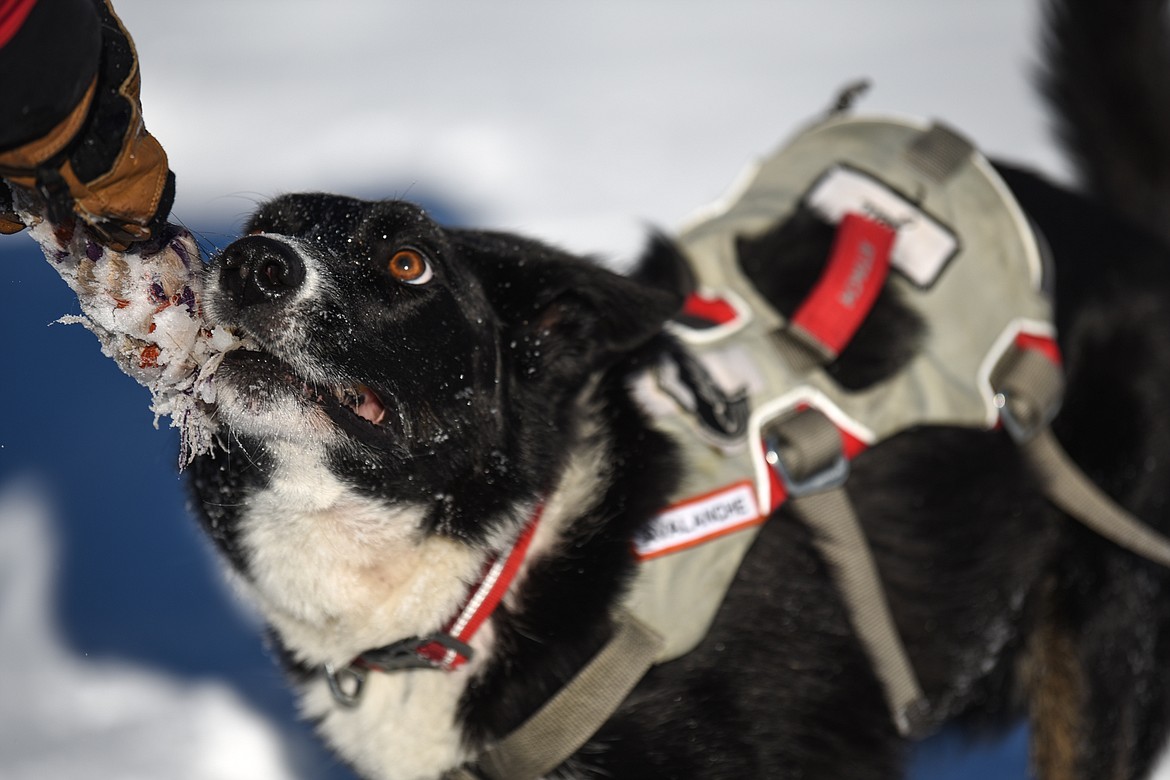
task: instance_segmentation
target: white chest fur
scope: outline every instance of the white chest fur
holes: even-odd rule
[[[477,658],[454,672],[427,669],[387,674],[370,674],[366,681],[361,702],[353,710],[338,706],[321,677],[314,679],[301,689],[301,714],[318,722],[318,731],[334,749],[357,767],[363,775],[378,780],[432,780],[471,759],[456,718],[459,701],[468,682],[481,666],[484,653],[477,651]],[[482,631],[472,644],[481,651],[486,637]]]
[[[252,581],[249,585],[263,612],[298,659],[309,664],[345,664],[361,651],[413,635],[437,631],[443,618],[456,610],[470,580],[479,570],[486,554],[447,539],[423,535],[419,529],[423,508],[410,505],[391,505],[363,497],[335,477],[316,453],[290,445],[274,451],[275,466],[269,486],[251,499],[239,527]]]
[[[364,650],[440,630],[444,620],[459,610],[472,582],[482,571],[488,553],[444,538],[424,535],[418,529],[425,508],[411,505],[392,505],[363,497],[336,478],[312,448],[274,443],[274,466],[269,486],[251,499],[239,527],[252,581],[243,584],[294,656],[305,664],[343,666]],[[489,620],[472,639],[474,659],[455,671],[420,670],[367,676],[361,704],[351,710],[336,704],[322,675],[301,687],[301,714],[318,722],[320,733],[336,750],[368,776],[382,780],[432,779],[470,759],[457,720],[458,703],[467,685],[489,659],[495,641]],[[552,492],[526,562],[555,552],[561,533],[576,513],[596,502],[598,477],[608,469],[605,438],[593,431],[572,455],[558,487]],[[513,584],[511,598],[526,578],[526,564]]]
[[[276,448],[271,484],[252,499],[239,527],[252,581],[243,584],[296,659],[315,667],[329,662],[342,667],[364,650],[439,630],[443,619],[457,610],[471,580],[482,569],[484,553],[446,539],[422,535],[418,530],[423,508],[408,505],[392,506],[359,495],[333,475],[317,454],[292,446]],[[337,705],[320,676],[303,687],[301,705],[304,716],[320,721],[320,730],[334,748],[372,777],[400,780],[435,776],[465,760],[455,716],[459,698],[490,644],[490,631],[482,631],[476,638],[477,660],[455,672],[429,671],[369,675],[361,704],[352,710]]]

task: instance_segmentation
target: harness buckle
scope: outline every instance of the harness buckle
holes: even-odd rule
[[[996,367],[991,378],[995,392],[993,403],[998,411],[1001,424],[1015,442],[1022,444],[1031,440],[1053,421],[1060,409],[1063,389],[1063,375],[1058,365],[1035,349],[1015,348],[1006,353]]]
[[[1030,441],[1042,429],[1048,426],[1055,417],[1057,409],[1046,410],[1041,412],[1034,411],[1033,405],[1029,404],[1018,395],[1002,391],[995,394],[993,402],[999,413],[999,419],[1013,441],[1019,444]]]
[[[782,483],[789,498],[798,498],[841,487],[846,483],[850,469],[849,462],[845,455],[837,427],[821,412],[812,408],[807,408],[768,422],[762,430],[762,438],[765,448],[765,460]]]

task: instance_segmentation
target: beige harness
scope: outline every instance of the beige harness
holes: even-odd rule
[[[836,116],[808,128],[755,168],[732,195],[702,214],[679,238],[700,286],[684,311],[699,314],[671,327],[686,350],[669,356],[636,380],[633,391],[656,425],[683,446],[688,470],[678,495],[635,541],[640,573],[615,620],[615,637],[582,671],[524,725],[480,756],[476,769],[458,769],[450,778],[538,779],[574,752],[604,723],[650,666],[687,654],[705,635],[762,523],[785,502],[811,526],[883,686],[893,719],[903,734],[916,737],[935,724],[889,613],[877,571],[846,491],[849,458],[899,432],[923,424],[990,429],[1002,424],[1017,441],[1053,503],[1113,541],[1148,558],[1170,566],[1170,543],[1138,522],[1092,484],[1063,453],[1047,426],[1059,408],[1062,379],[1040,247],[1014,199],[991,166],[964,138],[939,125]],[[734,242],[769,230],[803,203],[842,227],[859,217],[881,225],[866,227],[822,278],[826,287],[787,321],[766,302],[740,270]],[[823,370],[849,338],[836,327],[873,286],[891,285],[926,320],[928,333],[916,357],[897,375],[860,392],[845,391]],[[889,250],[882,250],[882,225],[895,227]],[[873,276],[881,258],[889,261],[889,275]]]
[[[1051,306],[1044,292],[1039,248],[1018,206],[988,162],[953,132],[904,122],[850,117],[831,119],[808,129],[760,165],[730,201],[709,211],[679,237],[707,302],[726,301],[732,314],[708,328],[675,327],[676,334],[727,398],[745,398],[751,413],[742,436],[720,442],[704,432],[700,418],[683,410],[670,360],[640,380],[636,392],[659,426],[685,445],[688,474],[675,508],[656,519],[641,540],[642,570],[628,602],[631,611],[666,638],[660,661],[686,653],[703,637],[761,522],[785,501],[816,526],[824,554],[836,565],[859,632],[873,651],[896,721],[905,734],[920,730],[925,711],[920,690],[894,632],[870,556],[843,489],[849,457],[908,427],[935,424],[993,428],[1000,418],[991,381],[993,370],[1022,333],[1052,342]],[[895,376],[861,392],[844,391],[823,369],[840,347],[778,314],[739,270],[736,239],[757,236],[791,214],[802,203],[833,223],[852,212],[898,227],[890,256],[891,274],[871,282],[893,286],[929,325],[919,354]],[[724,504],[743,508],[743,512],[721,511],[727,522],[707,522],[694,534],[680,517],[721,508]]]

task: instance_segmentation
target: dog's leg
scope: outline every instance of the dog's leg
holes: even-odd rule
[[[1062,777],[1137,780],[1147,777],[1165,750],[1170,729],[1170,704],[1167,700],[1170,683],[1166,660],[1170,629],[1170,580],[1164,570],[1118,550],[1104,549],[1093,565],[1096,574],[1090,582],[1078,576],[1066,592],[1064,610],[1073,620],[1069,637],[1075,639],[1083,688],[1079,743],[1079,773]],[[1093,592],[1076,594],[1075,587],[1092,583]]]
[[[1084,728],[1081,718],[1084,696],[1083,674],[1074,641],[1065,627],[1056,619],[1052,609],[1053,582],[1044,586],[1043,615],[1028,642],[1020,676],[1027,689],[1031,727],[1031,747],[1033,770],[1041,780],[1053,780],[1076,777],[1079,746],[1083,740]]]

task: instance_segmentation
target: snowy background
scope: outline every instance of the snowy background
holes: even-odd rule
[[[720,0],[719,4],[669,0],[579,3],[515,0],[487,3],[272,0],[117,0],[117,7],[137,42],[143,70],[145,121],[169,152],[180,190],[174,214],[212,245],[224,245],[256,201],[287,190],[325,189],[372,197],[403,196],[422,201],[445,219],[522,231],[620,263],[636,252],[648,224],[670,229],[723,191],[743,165],[829,105],[838,88],[862,76],[875,82],[861,109],[946,119],[994,154],[1065,175],[1029,81],[1036,62],[1038,9],[1025,0]],[[78,307],[25,237],[0,239],[0,647],[0,778],[7,780],[276,780],[351,777],[311,741],[264,650],[256,620],[235,602],[187,514],[172,432],[152,430],[145,392],[117,372],[84,329],[48,324]],[[1002,739],[971,745],[948,733],[917,750],[913,778],[1025,778],[1025,733],[1022,727]]]

